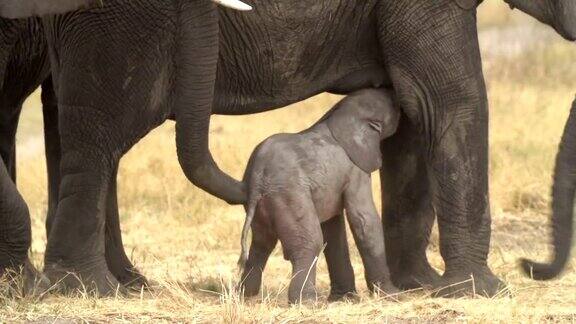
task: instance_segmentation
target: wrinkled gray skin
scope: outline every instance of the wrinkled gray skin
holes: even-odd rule
[[[103,230],[110,223],[102,206],[108,206],[119,158],[145,134],[168,118],[176,118],[179,157],[186,175],[200,187],[230,202],[246,202],[242,184],[232,180],[217,169],[208,149],[209,114],[247,114],[281,107],[325,91],[341,93],[377,85],[394,86],[404,117],[397,135],[384,142],[388,155],[383,158],[384,225],[388,257],[392,278],[398,286],[407,287],[430,283],[446,286],[474,277],[475,288],[468,283],[442,290],[442,295],[470,291],[492,295],[500,288],[500,282],[489,270],[486,262],[490,237],[490,219],[487,184],[487,103],[477,39],[475,0],[448,0],[420,3],[408,0],[330,1],[252,1],[256,11],[244,15],[221,9],[219,20],[221,32],[218,37],[214,8],[205,2],[143,0],[126,2],[110,0],[103,7],[45,19],[59,101],[62,144],[61,182],[57,216],[46,253],[47,272],[58,278],[68,272],[80,273],[86,286],[94,282],[101,293],[110,292],[115,286],[105,263]],[[447,265],[441,281],[426,259],[425,251],[434,217],[434,209],[438,215],[442,255]],[[218,95],[212,104],[212,86],[217,54],[220,59],[216,84]],[[62,281],[63,288],[74,288],[74,283]]]
[[[27,254],[31,243],[30,220],[27,206],[16,188],[16,163],[15,138],[18,121],[24,100],[44,81],[43,87],[46,93],[43,97],[46,116],[55,115],[57,111],[55,106],[48,104],[45,99],[49,96],[51,84],[47,79],[49,72],[47,49],[40,20],[32,19],[14,21],[0,18],[0,239],[0,277],[7,272],[11,272],[10,277],[16,278],[15,274],[24,274],[24,293],[31,293],[39,283],[47,289],[48,283],[34,268],[28,259]],[[56,125],[49,120],[47,129]],[[47,138],[55,139],[55,136],[47,136]]]
[[[103,0],[21,0],[0,0],[0,16],[3,17],[12,19],[19,18],[24,18],[34,16],[41,16],[51,14],[57,14],[97,4]]]
[[[314,126],[297,134],[278,134],[267,139],[257,147],[252,155],[243,180],[248,184],[247,217],[242,234],[242,251],[239,265],[244,269],[241,281],[246,295],[253,296],[257,294],[261,285],[262,271],[277,240],[281,242],[285,259],[292,263],[292,277],[288,293],[289,302],[294,303],[318,299],[315,288],[316,268],[316,259],[325,242],[330,277],[351,290],[342,291],[333,286],[329,299],[337,299],[345,295],[355,293],[354,282],[344,282],[345,278],[339,278],[342,272],[338,267],[343,262],[348,262],[345,268],[350,268],[347,249],[339,251],[340,246],[332,246],[330,237],[323,237],[322,224],[335,218],[342,218],[344,209],[364,264],[368,287],[373,292],[376,288],[389,295],[397,292],[390,279],[386,258],[382,227],[372,196],[371,173],[381,167],[380,142],[395,133],[399,121],[400,113],[393,105],[390,91],[373,89],[356,92],[345,98]],[[248,232],[251,225],[254,229],[252,243],[248,254]],[[344,227],[337,236],[345,236]]]
[[[50,69],[47,45],[42,24],[40,19],[9,20],[0,18],[0,155],[12,183],[16,183],[16,155],[15,136],[23,101],[42,83],[42,96],[45,142],[49,183],[49,202],[47,220],[47,232],[49,237],[51,223],[56,212],[60,174],[59,166],[60,160],[60,143],[58,129],[58,112],[57,101],[49,75]],[[29,216],[27,206],[17,191],[8,183],[3,183],[6,189],[2,192],[0,204],[4,204],[0,213],[0,220],[2,233],[0,243],[0,273],[10,269],[16,270],[25,265],[26,282],[32,282],[33,266],[28,262],[24,263],[30,243],[29,239],[30,235],[22,229],[29,228]],[[109,268],[116,278],[125,285],[138,287],[147,283],[130,262],[123,249],[118,221],[115,185],[107,206],[106,239],[106,260]],[[16,239],[18,244],[13,243]]]

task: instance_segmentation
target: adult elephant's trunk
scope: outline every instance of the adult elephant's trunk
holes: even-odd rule
[[[566,39],[572,41],[576,41],[576,1],[572,0],[505,0],[512,8],[516,8],[530,15],[540,21],[551,26],[562,36]]]
[[[41,16],[51,14],[59,14],[78,9],[97,5],[102,3],[102,0],[0,0],[0,17],[15,19],[36,16]],[[251,6],[244,3],[239,0],[211,0],[224,6],[238,10],[252,10]]]
[[[176,71],[175,105],[176,117],[176,135],[178,158],[184,173],[191,182],[200,188],[232,204],[243,204],[246,200],[246,194],[242,183],[233,179],[219,169],[214,160],[209,150],[209,128],[214,91],[218,56],[219,32],[217,13],[215,5],[208,1],[191,1],[186,3],[185,7],[180,15],[188,19],[181,24],[175,57]]]
[[[558,154],[556,160],[553,189],[552,216],[554,257],[551,263],[537,263],[524,259],[522,261],[522,266],[526,274],[537,280],[548,280],[557,277],[565,267],[568,261],[573,237],[574,203],[576,188],[576,100],[575,100],[570,111],[570,115],[563,134]]]

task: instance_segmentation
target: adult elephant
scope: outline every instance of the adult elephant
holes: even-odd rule
[[[57,140],[57,136],[52,136],[50,130],[58,126],[49,119],[57,114],[56,105],[48,103],[50,83],[47,79],[49,74],[48,51],[43,32],[42,24],[39,19],[11,20],[0,18],[0,169],[0,226],[2,235],[0,235],[0,275],[10,270],[18,272],[23,268],[25,287],[28,292],[33,286],[34,280],[40,277],[26,256],[30,245],[30,220],[27,206],[16,188],[16,151],[15,138],[18,121],[24,100],[41,84],[46,91],[43,97],[45,105],[47,147],[51,147],[53,141]]]
[[[182,163],[191,179],[208,191],[222,190],[222,196],[232,202],[241,202],[244,196],[241,185],[219,171],[206,148],[208,125],[218,50],[218,27],[215,7],[208,1],[174,1],[168,4],[157,1],[156,11],[147,13],[166,28],[152,30],[155,26],[148,26],[148,30],[163,47],[149,55],[143,52],[125,59],[150,59],[164,74],[162,80],[146,90],[153,90],[144,106],[153,110],[149,115],[141,115],[142,122],[132,121],[140,125],[119,135],[120,139],[109,135],[121,126],[97,111],[100,107],[90,99],[84,101],[76,96],[80,93],[74,89],[88,90],[92,85],[98,88],[103,84],[85,83],[74,86],[72,80],[85,70],[78,71],[78,65],[61,63],[69,59],[74,62],[75,47],[53,43],[68,44],[74,27],[58,21],[59,17],[47,18],[44,23],[48,37],[52,42],[52,70],[58,95],[61,101],[57,125],[64,130],[60,135],[62,148],[59,172],[61,179],[57,212],[66,215],[57,218],[64,224],[51,227],[55,220],[49,214],[47,227],[49,232],[46,259],[46,273],[55,283],[61,278],[64,286],[77,287],[80,283],[67,273],[70,269],[102,294],[112,293],[117,285],[117,277],[111,274],[105,256],[104,236],[107,231],[103,227],[118,221],[117,215],[105,223],[103,217],[109,208],[117,212],[115,201],[115,176],[119,154],[169,114],[175,114],[178,120],[179,154]],[[29,14],[55,13],[75,8],[81,1],[4,1],[0,2],[0,13],[11,18]],[[153,75],[151,69],[131,67],[131,77],[140,82]],[[138,7],[142,13],[145,9],[130,2],[111,6],[120,12]],[[102,128],[90,129],[81,120],[92,115],[94,121],[102,121]],[[97,104],[108,105],[108,109],[117,109],[128,101],[127,108],[144,102],[130,102],[130,98],[111,106],[104,100]],[[78,222],[69,219],[72,208],[89,215]],[[7,252],[18,254],[12,259],[25,259],[26,248]],[[87,145],[78,145],[78,139],[95,136]],[[12,233],[30,244],[23,234],[29,235],[29,230]],[[235,6],[243,3],[219,0],[215,2]],[[170,101],[167,94],[178,94],[178,100]],[[1,214],[9,223],[15,216]],[[138,85],[130,87],[128,79],[124,87],[143,89]],[[120,118],[125,117],[128,110],[116,114]],[[16,226],[29,220],[26,214]],[[116,67],[124,66],[127,61],[117,62]],[[101,202],[110,207],[100,211]],[[110,44],[119,41],[112,35]],[[164,50],[174,55],[163,57]],[[132,94],[135,98],[141,94],[135,90]],[[75,246],[75,240],[82,242],[81,246]],[[67,26],[65,33],[58,28]],[[10,236],[3,242],[10,244]],[[95,9],[105,11],[107,7]],[[30,38],[38,34],[29,33]],[[135,44],[140,40],[132,38]],[[191,135],[191,129],[198,131]]]
[[[47,43],[42,22],[39,18],[12,20],[0,18],[0,92],[0,156],[8,177],[2,180],[2,190],[0,194],[0,223],[4,234],[0,236],[0,275],[10,270],[18,272],[20,268],[25,267],[25,283],[33,282],[37,276],[33,266],[27,259],[27,252],[30,246],[30,220],[27,206],[16,188],[16,152],[15,137],[23,102],[35,89],[42,85],[42,96],[45,142],[49,183],[48,224],[52,220],[56,212],[60,175],[60,144],[58,128],[58,112],[57,101],[50,76],[50,68]],[[115,201],[111,199],[110,208],[107,209],[107,220],[105,253],[108,267],[116,279],[123,284],[139,286],[146,283],[145,279],[131,263],[125,253],[122,244]],[[26,287],[33,287],[27,283]]]
[[[384,167],[381,172],[382,186],[382,204],[384,208],[384,222],[387,252],[393,280],[397,286],[408,289],[420,287],[424,283],[436,282],[437,274],[430,266],[426,256],[426,251],[435,217],[433,184],[426,161],[418,157],[426,156],[429,148],[422,138],[414,135],[417,130],[415,126],[409,123],[402,123],[395,137],[383,143],[383,150],[395,153],[384,156]],[[513,9],[518,9],[555,29],[561,36],[570,41],[576,40],[576,1],[568,0],[504,0]],[[537,273],[549,271],[555,273],[545,265],[535,264],[524,260],[523,267],[537,278]],[[566,245],[568,235],[565,229],[556,230],[559,226],[555,225],[555,242],[562,240],[563,244],[554,244],[561,247]],[[568,250],[564,248],[556,248],[557,264],[565,264],[564,255]],[[564,221],[553,223],[566,223],[569,217],[555,212],[555,219],[564,219]],[[433,122],[435,116],[429,116]]]
[[[403,165],[388,160],[382,173],[389,183],[400,184],[389,196],[400,197],[405,193],[417,206],[396,205],[386,212],[386,229],[397,229],[398,250],[412,248],[416,251],[402,258],[402,264],[414,264],[395,273],[410,279],[422,277],[426,280],[435,276],[424,256],[425,244],[414,246],[408,237],[427,238],[432,203],[438,213],[441,236],[441,249],[447,269],[440,283],[447,285],[474,277],[475,288],[469,284],[462,288],[493,295],[501,284],[486,264],[490,235],[487,183],[487,103],[477,39],[475,1],[455,0],[415,3],[411,1],[301,1],[296,3],[278,0],[274,3],[256,2],[256,12],[245,16],[221,11],[220,63],[216,87],[218,94],[212,112],[220,114],[243,114],[277,108],[324,91],[345,93],[360,88],[384,84],[395,88],[404,114],[404,134],[408,134],[407,150],[398,150],[398,156],[410,159]],[[186,31],[175,36],[171,31],[174,25],[183,21],[172,16],[177,1],[161,4],[148,0],[146,10],[139,7],[137,2],[105,2],[105,7],[47,19],[58,94],[61,99],[63,154],[62,166],[63,178],[56,222],[47,250],[47,272],[58,279],[67,271],[78,272],[86,283],[94,282],[102,293],[110,289],[102,251],[103,206],[111,189],[118,159],[141,136],[168,117],[176,116],[179,156],[208,157],[206,132],[208,124],[207,118],[182,118],[184,103],[203,116],[201,109],[209,109],[210,104],[201,104],[187,96],[187,89],[199,90],[202,76],[188,69],[210,66],[209,61],[196,60],[194,64],[180,57],[184,51],[196,47]],[[242,193],[241,184],[228,180],[231,188],[217,188],[211,192],[230,200],[230,193]],[[393,216],[407,215],[411,216],[408,223],[395,224]],[[182,135],[195,139],[194,151],[189,150]],[[181,87],[174,86],[186,77],[196,80]],[[204,3],[196,1],[176,8],[183,9]],[[418,192],[410,192],[409,186],[421,183]],[[223,181],[197,182],[206,189],[206,185]],[[73,287],[77,284],[64,280],[64,286]],[[134,46],[133,52],[125,52],[126,46]],[[189,176],[189,166],[183,164]]]

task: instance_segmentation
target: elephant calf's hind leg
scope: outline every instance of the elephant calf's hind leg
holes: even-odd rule
[[[250,297],[257,295],[261,289],[263,271],[270,255],[276,246],[278,239],[276,235],[272,230],[269,220],[262,206],[266,199],[265,197],[257,208],[257,211],[252,226],[252,242],[250,247],[249,256],[242,273],[240,286],[245,296]]]

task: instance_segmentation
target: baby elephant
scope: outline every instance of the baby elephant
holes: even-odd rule
[[[344,208],[364,264],[366,279],[370,290],[378,289],[388,294],[398,292],[390,280],[386,260],[382,225],[373,201],[370,174],[381,167],[380,141],[395,133],[399,120],[399,113],[393,105],[390,92],[382,89],[371,89],[356,92],[342,100],[317,123],[310,128],[297,134],[280,134],[272,136],[259,145],[251,156],[244,178],[249,188],[246,220],[242,233],[242,251],[239,264],[243,269],[242,284],[246,296],[256,295],[260,288],[263,268],[278,239],[281,241],[284,257],[292,263],[293,275],[289,289],[289,302],[294,303],[316,298],[315,284],[317,255],[322,251],[324,239],[321,224],[342,215]],[[347,269],[341,269],[343,264],[351,268],[347,260],[331,260],[327,257],[331,279]],[[340,251],[340,259],[348,257],[343,225],[339,236],[344,238],[345,251]],[[249,255],[247,249],[249,227],[254,230]],[[354,291],[353,275],[348,285]]]

